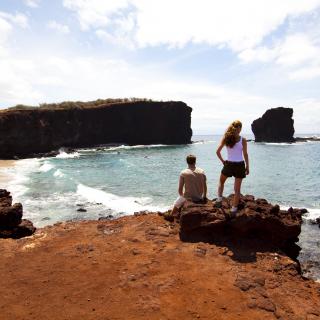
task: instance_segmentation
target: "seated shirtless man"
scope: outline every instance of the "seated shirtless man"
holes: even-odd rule
[[[196,157],[193,155],[188,155],[186,159],[187,165],[188,163],[188,168],[181,171],[179,181],[179,185],[178,190],[179,196],[174,203],[173,208],[171,212],[171,216],[176,216],[180,211],[184,204],[187,200],[195,202],[206,202],[207,191],[206,176],[204,171],[200,168],[196,167]]]

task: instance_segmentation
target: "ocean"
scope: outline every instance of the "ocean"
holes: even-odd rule
[[[68,154],[62,151],[57,157],[19,160],[14,167],[0,169],[10,176],[10,183],[6,188],[12,193],[14,202],[22,202],[24,209],[24,218],[31,219],[37,228],[53,224],[59,221],[89,219],[97,219],[101,217],[117,217],[143,210],[162,211],[169,209],[177,196],[178,179],[180,171],[186,167],[185,158],[189,153],[197,156],[197,165],[206,171],[208,183],[208,198],[215,198],[221,167],[215,151],[222,136],[193,136],[194,144],[184,145],[118,146],[76,150],[74,153]],[[320,228],[310,224],[310,220],[320,217],[320,142],[309,141],[295,144],[279,143],[247,143],[250,162],[250,175],[243,181],[242,194],[251,194],[265,199],[284,208],[293,207],[307,208],[309,212],[305,217],[299,244],[302,248],[299,258],[302,263],[308,263],[311,277],[320,279]],[[233,182],[230,178],[225,187],[225,195],[232,193]]]

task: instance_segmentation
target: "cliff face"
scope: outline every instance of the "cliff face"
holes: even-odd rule
[[[251,126],[255,137],[255,142],[294,142],[295,140],[293,136],[294,134],[294,121],[292,118],[293,112],[293,108],[286,108],[280,107],[267,110],[261,118],[254,120]]]
[[[103,105],[87,108],[54,109],[8,110],[0,113],[0,158],[26,157],[48,152],[64,147],[88,147],[106,143],[143,144],[183,144],[190,143],[192,134],[191,125],[191,113],[192,109],[182,102],[159,102],[139,101],[133,102]]]

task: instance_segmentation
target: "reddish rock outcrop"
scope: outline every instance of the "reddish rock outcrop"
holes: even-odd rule
[[[31,221],[22,218],[23,214],[23,206],[19,203],[12,205],[12,198],[10,194],[7,190],[0,189],[0,238],[20,238],[32,235],[36,229],[33,225]]]
[[[261,244],[265,247],[284,250],[290,257],[296,258],[299,252],[299,248],[296,244],[299,235],[301,231],[302,215],[306,211],[303,209],[298,209],[280,210],[280,206],[270,204],[264,199],[255,199],[254,196],[248,195],[241,198],[236,217],[231,218],[230,213],[232,195],[222,201],[222,208],[216,208],[210,200],[205,204],[200,204],[188,203],[181,213],[180,220],[180,235],[182,240],[189,241],[209,241],[218,242],[231,240],[242,241],[249,238],[252,243],[257,242],[258,248]]]
[[[19,110],[14,109],[0,112],[0,159],[31,157],[49,153],[54,156],[57,150],[63,147],[71,148],[82,147],[89,147],[112,143],[133,145],[138,144],[185,144],[190,143],[192,134],[191,125],[191,115],[192,109],[182,102],[170,101],[166,102],[136,101],[137,102],[106,103],[90,106],[83,104],[72,103],[72,107],[50,108],[50,107]]]
[[[286,108],[280,107],[267,110],[261,118],[254,120],[251,126],[253,132],[255,137],[255,142],[296,142],[293,136],[295,131],[294,128],[294,120],[292,119],[293,113],[293,108]]]
[[[60,223],[53,226],[40,229],[32,236],[16,241],[9,239],[1,239],[0,285],[1,289],[0,312],[0,320],[44,319],[49,320],[72,319],[98,320],[102,319],[155,320],[164,319],[185,320],[204,319],[227,320],[277,320],[320,319],[320,284],[300,276],[297,264],[282,253],[254,251],[239,240],[228,246],[202,242],[198,243],[182,242],[179,237],[179,224],[168,222],[156,214],[145,215],[127,216],[119,219],[100,221],[84,221]]]

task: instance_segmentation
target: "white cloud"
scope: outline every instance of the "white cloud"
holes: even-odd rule
[[[0,51],[2,46],[5,44],[12,29],[11,25],[4,19],[0,17]]]
[[[39,7],[39,4],[41,0],[24,0],[25,5],[29,6],[27,7],[35,8]]]
[[[290,80],[301,80],[312,79],[320,76],[320,38],[307,33],[294,33],[286,36],[281,40],[277,39],[271,47],[263,46],[259,46],[253,49],[248,49],[243,51],[238,55],[241,60],[246,63],[255,62],[272,62],[285,69]]]
[[[308,61],[313,60],[320,57],[320,47],[316,46],[308,36],[304,34],[293,34],[286,37],[283,43],[275,50],[278,50],[278,56],[276,60],[277,63],[286,66],[292,66],[299,65]]]
[[[76,12],[79,21],[82,29],[87,30],[92,27],[100,27],[107,26],[112,20],[112,15],[116,13],[121,9],[126,8],[128,4],[128,0],[109,0],[105,1],[101,0],[62,0],[65,7]]]
[[[289,77],[290,79],[299,81],[302,80],[310,80],[315,78],[320,77],[320,65],[317,66],[305,67],[297,69],[291,72],[290,71]]]
[[[48,22],[47,25],[48,28],[56,31],[60,33],[66,34],[70,33],[70,30],[68,26],[63,24],[61,24],[53,20],[52,20]]]
[[[297,33],[286,36],[282,41],[277,40],[273,47],[269,48],[265,46],[257,47],[253,49],[248,49],[241,52],[238,56],[245,62],[250,62],[254,61],[267,62],[274,61],[278,64],[289,67],[298,65],[318,59],[320,55],[320,47],[311,39],[305,34],[301,33]]]
[[[22,28],[27,28],[28,26],[28,19],[26,15],[20,13],[16,13],[15,15],[0,11],[0,18],[4,19],[5,20]]]
[[[164,70],[146,69],[135,67],[122,60],[108,59],[79,56],[70,57],[62,55],[58,56],[51,55],[41,56],[35,55],[21,59],[8,56],[0,61],[0,88],[1,106],[11,106],[19,103],[36,105],[45,102],[56,102],[68,100],[94,100],[98,98],[121,97],[144,97],[156,100],[181,100],[193,107],[192,126],[197,134],[206,133],[222,133],[230,121],[236,119],[242,120],[244,124],[244,132],[250,132],[250,126],[253,120],[261,116],[267,108],[284,105],[283,101],[269,97],[259,96],[230,87],[203,82],[198,79],[190,80],[178,78]],[[315,99],[305,99],[303,100],[286,100],[285,105],[295,108],[295,124],[297,132],[305,132],[309,129],[315,131],[319,123],[320,113],[320,101]],[[308,110],[308,118],[306,118],[305,110]]]
[[[256,115],[255,110],[259,109],[257,116],[262,112],[266,103],[264,98],[241,92],[234,89],[201,82],[175,79],[172,74],[158,70],[148,70],[135,67],[121,60],[116,60],[86,57],[78,57],[70,58],[62,56],[46,56],[46,58],[35,56],[28,58],[20,59],[8,57],[0,62],[0,88],[1,104],[9,106],[21,103],[26,104],[37,104],[45,102],[53,102],[69,100],[93,100],[98,98],[119,97],[144,97],[156,100],[182,100],[194,108],[193,115],[193,127],[198,128],[198,132],[222,132],[226,124],[226,118],[240,118],[245,122],[245,131],[250,131],[251,119]]]
[[[236,51],[241,51],[252,48],[260,44],[263,38],[278,28],[287,18],[297,16],[311,11],[320,6],[320,0],[310,0],[306,1],[296,0],[284,0],[280,1],[274,0],[245,0],[241,1],[229,0],[222,1],[206,0],[197,1],[169,0],[154,1],[146,0],[110,0],[106,1],[96,0],[64,0],[64,6],[75,12],[83,29],[99,28],[111,26],[115,19],[124,20],[128,14],[135,14],[136,24],[131,25],[131,29],[127,31],[132,33],[133,39],[140,47],[163,45],[182,47],[189,42],[198,43],[205,43],[218,46],[225,45]],[[116,27],[121,29],[121,24]]]

